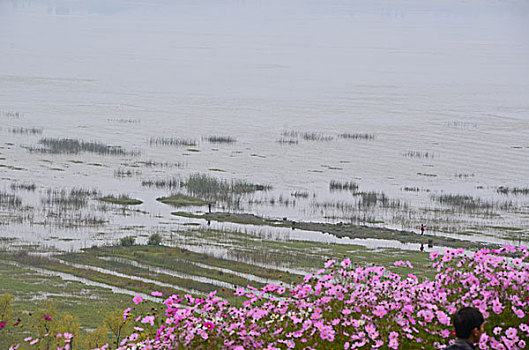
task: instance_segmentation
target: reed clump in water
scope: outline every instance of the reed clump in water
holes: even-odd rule
[[[180,188],[181,184],[181,180],[179,178],[175,177],[170,177],[172,178],[160,179],[152,180],[146,179],[148,180],[142,180],[141,185],[147,187],[153,187],[160,188],[175,189]]]
[[[119,178],[131,177],[135,175],[141,175],[141,171],[133,171],[129,169],[119,168],[118,169],[114,171],[114,177]]]
[[[294,145],[299,143],[298,140],[289,138],[282,138],[276,141],[276,142],[282,145]]]
[[[234,137],[228,136],[209,136],[204,138],[202,138],[211,143],[224,143],[229,144],[234,143],[237,141]]]
[[[403,156],[408,158],[427,159],[431,159],[435,158],[435,157],[434,153],[430,152],[414,151],[408,151],[404,153],[403,152]]]
[[[505,194],[522,195],[529,195],[529,188],[513,187],[511,187],[501,186],[497,188],[497,193]]]
[[[4,192],[0,192],[0,208],[11,209],[17,209],[21,207],[22,206],[22,202],[21,198],[13,194],[8,193]]]
[[[513,208],[514,204],[510,201],[488,201],[468,195],[450,194],[445,194],[443,195],[433,195],[432,199],[442,204],[450,206],[459,210],[463,212],[481,212],[485,213],[489,212],[493,212],[496,210],[509,210]]]
[[[35,135],[39,135],[42,134],[43,129],[41,128],[31,128],[17,127],[15,128],[10,128],[9,131],[10,133],[17,134]]]
[[[72,188],[71,190],[63,189],[48,189],[46,192],[46,197],[41,198],[41,204],[48,205],[60,207],[62,209],[72,209],[77,210],[86,207],[89,199],[95,198],[99,196],[99,192],[95,189],[92,189],[79,187],[77,188]]]
[[[34,183],[30,184],[20,183],[12,183],[10,186],[11,190],[15,191],[18,190],[24,190],[32,192],[34,192],[36,188],[36,186]]]
[[[192,174],[185,181],[180,184],[185,187],[190,194],[207,198],[225,197],[233,195],[237,195],[246,194],[258,191],[266,191],[271,189],[271,186],[257,184],[253,184],[243,180],[223,180],[203,174]]]
[[[87,142],[82,140],[66,138],[43,138],[38,142],[44,147],[26,147],[29,151],[34,152],[57,154],[77,154],[81,152],[88,152],[103,155],[137,155],[139,152],[126,151],[120,146],[111,146],[98,142]]]
[[[375,139],[375,135],[371,133],[343,133],[338,135],[339,138],[357,140],[373,140]]]
[[[346,181],[344,182],[336,180],[331,180],[329,186],[330,191],[350,191],[354,192],[358,190],[359,187],[358,184],[352,181]]]

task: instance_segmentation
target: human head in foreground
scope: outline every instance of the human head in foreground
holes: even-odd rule
[[[481,336],[484,332],[484,319],[482,313],[474,307],[464,307],[457,311],[452,318],[452,322],[455,329],[457,339],[455,343],[444,350],[458,350],[475,349],[474,344],[479,342]]]

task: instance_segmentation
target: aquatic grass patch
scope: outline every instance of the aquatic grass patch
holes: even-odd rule
[[[9,186],[13,191],[22,190],[30,192],[34,192],[37,187],[34,183],[13,183]]]
[[[31,135],[38,135],[42,134],[43,129],[41,128],[30,128],[20,127],[16,127],[14,128],[10,128],[8,129],[10,133],[16,134]]]
[[[22,204],[22,199],[18,196],[17,195],[5,192],[0,192],[0,208],[9,209],[14,210],[12,209],[17,209],[21,208]]]
[[[258,191],[267,191],[271,189],[271,186],[251,183],[244,180],[228,180],[220,179],[204,174],[191,174],[181,185],[185,187],[189,193],[208,198],[212,198],[225,197],[231,195],[237,195],[251,193]]]
[[[529,195],[529,187],[514,187],[500,186],[496,189],[497,193],[505,194],[520,195]]]
[[[281,132],[282,138],[286,140],[296,141],[300,138],[306,141],[330,141],[334,140],[334,136],[326,135],[320,132],[305,132],[294,130],[290,131],[286,130]]]
[[[302,198],[307,199],[309,196],[309,192],[305,191],[296,191],[291,193],[291,196],[297,198]]]
[[[175,189],[180,188],[182,180],[180,178],[176,177],[173,177],[169,178],[152,180],[146,179],[147,180],[142,180],[141,185],[145,187],[154,187],[158,188]]]
[[[45,193],[45,197],[41,197],[41,203],[46,206],[54,206],[59,207],[62,209],[72,209],[77,210],[86,207],[90,199],[95,199],[100,195],[98,190],[93,188],[75,187],[69,190],[67,189],[56,189],[48,188]]]
[[[440,203],[457,209],[463,212],[480,212],[485,213],[494,212],[498,210],[510,210],[515,207],[512,201],[501,201],[485,200],[468,195],[452,194],[444,194],[442,195],[432,195],[431,199]]]
[[[176,193],[166,197],[160,197],[156,199],[162,203],[167,204],[178,207],[179,206],[201,206],[208,205],[209,202],[196,197],[189,196],[181,193]]]
[[[145,161],[139,161],[134,164],[129,166],[140,166],[144,167],[149,168],[157,167],[162,168],[174,167],[179,168],[185,168],[187,165],[187,163],[181,162],[160,162],[152,160],[147,160]]]
[[[141,200],[132,198],[126,194],[122,194],[117,196],[111,195],[109,195],[99,198],[99,200],[105,202],[114,204],[125,205],[138,205],[144,203]]]
[[[198,145],[197,141],[193,139],[187,139],[172,137],[151,137],[149,140],[149,145],[154,146],[181,146],[194,147]]]
[[[267,191],[271,189],[271,186],[251,183],[243,180],[231,179],[233,180],[222,179],[205,174],[196,173],[191,175],[184,179],[176,177],[172,177],[163,179],[147,180],[142,180],[142,186],[150,187],[163,188],[174,190],[185,190],[189,196],[210,202],[223,202],[230,206],[238,206],[242,196],[259,191]]]
[[[419,151],[408,151],[404,153],[403,152],[403,156],[407,158],[427,159],[431,159],[436,158],[436,157],[433,152],[431,152],[425,151],[427,152]]]
[[[235,138],[231,136],[223,136],[215,135],[213,136],[203,137],[203,140],[205,140],[211,143],[231,144],[236,142],[237,141],[236,138]]]
[[[276,142],[282,145],[296,145],[300,142],[296,139],[288,138],[281,138],[277,140],[276,141]]]
[[[118,169],[114,171],[114,177],[119,178],[123,178],[141,175],[141,171],[135,170],[126,169],[122,168],[118,168]]]
[[[353,192],[357,191],[359,187],[357,183],[353,181],[348,181],[330,180],[329,186],[329,190],[332,191],[349,191]]]
[[[112,146],[93,141],[93,142],[67,138],[41,138],[38,143],[44,146],[42,147],[33,147],[25,146],[25,148],[32,152],[55,154],[77,154],[83,152],[95,153],[101,155],[117,155],[121,156],[130,155],[134,156],[139,154],[139,152],[133,151],[126,151],[120,146]]]
[[[375,134],[371,133],[342,133],[338,135],[339,138],[353,140],[374,140],[375,138]]]

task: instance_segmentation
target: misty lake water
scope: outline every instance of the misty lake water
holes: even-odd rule
[[[0,200],[0,245],[31,245],[68,250],[113,243],[125,235],[139,235],[141,240],[158,231],[167,239],[172,231],[184,229],[189,220],[170,215],[176,209],[155,200],[172,192],[168,189],[143,186],[141,181],[185,177],[195,173],[271,186],[271,190],[243,196],[239,207],[229,209],[219,202],[214,209],[248,212],[262,216],[307,221],[347,222],[416,231],[423,222],[429,234],[444,235],[487,242],[529,242],[529,3],[509,1],[435,1],[426,3],[410,1],[116,1],[0,1],[0,194],[20,198],[23,204],[15,209]],[[143,205],[123,207],[90,199],[84,207],[64,209],[45,202],[48,191],[69,190],[80,187],[118,196],[124,194],[143,201]],[[111,155],[83,152],[75,154],[53,154],[34,151],[42,138],[67,138],[119,147],[130,153]],[[195,140],[196,146],[155,145],[156,137]],[[331,191],[330,181],[356,183],[358,191]],[[236,143],[212,143],[206,139],[211,136],[233,137]],[[362,206],[360,192],[375,195],[375,204]],[[462,202],[442,202],[450,194]],[[284,239],[303,239],[298,231]],[[208,208],[197,207],[185,210],[202,213]],[[480,205],[469,209],[468,200]],[[29,191],[20,185],[36,185]]]

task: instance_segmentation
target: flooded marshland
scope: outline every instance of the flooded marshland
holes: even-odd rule
[[[413,2],[316,2],[288,1],[166,2],[152,3],[118,1],[113,3],[0,1],[0,246],[10,249],[77,251],[82,248],[118,244],[122,237],[133,236],[137,243],[146,243],[152,233],[159,233],[166,244],[260,265],[273,258],[273,264],[287,269],[299,267],[276,251],[251,252],[251,240],[230,237],[242,233],[261,241],[341,241],[325,233],[213,223],[171,215],[175,210],[193,213],[218,212],[251,213],[261,217],[300,222],[343,223],[416,232],[424,223],[427,236],[453,238],[471,242],[528,244],[529,238],[529,44],[526,33],[529,14],[527,4],[507,1],[490,3],[449,1],[420,4]],[[374,236],[370,241],[342,241],[377,248],[396,247]],[[225,245],[207,230],[227,231]],[[419,240],[400,247],[418,251]],[[161,202],[160,198],[177,198],[173,204]]]

